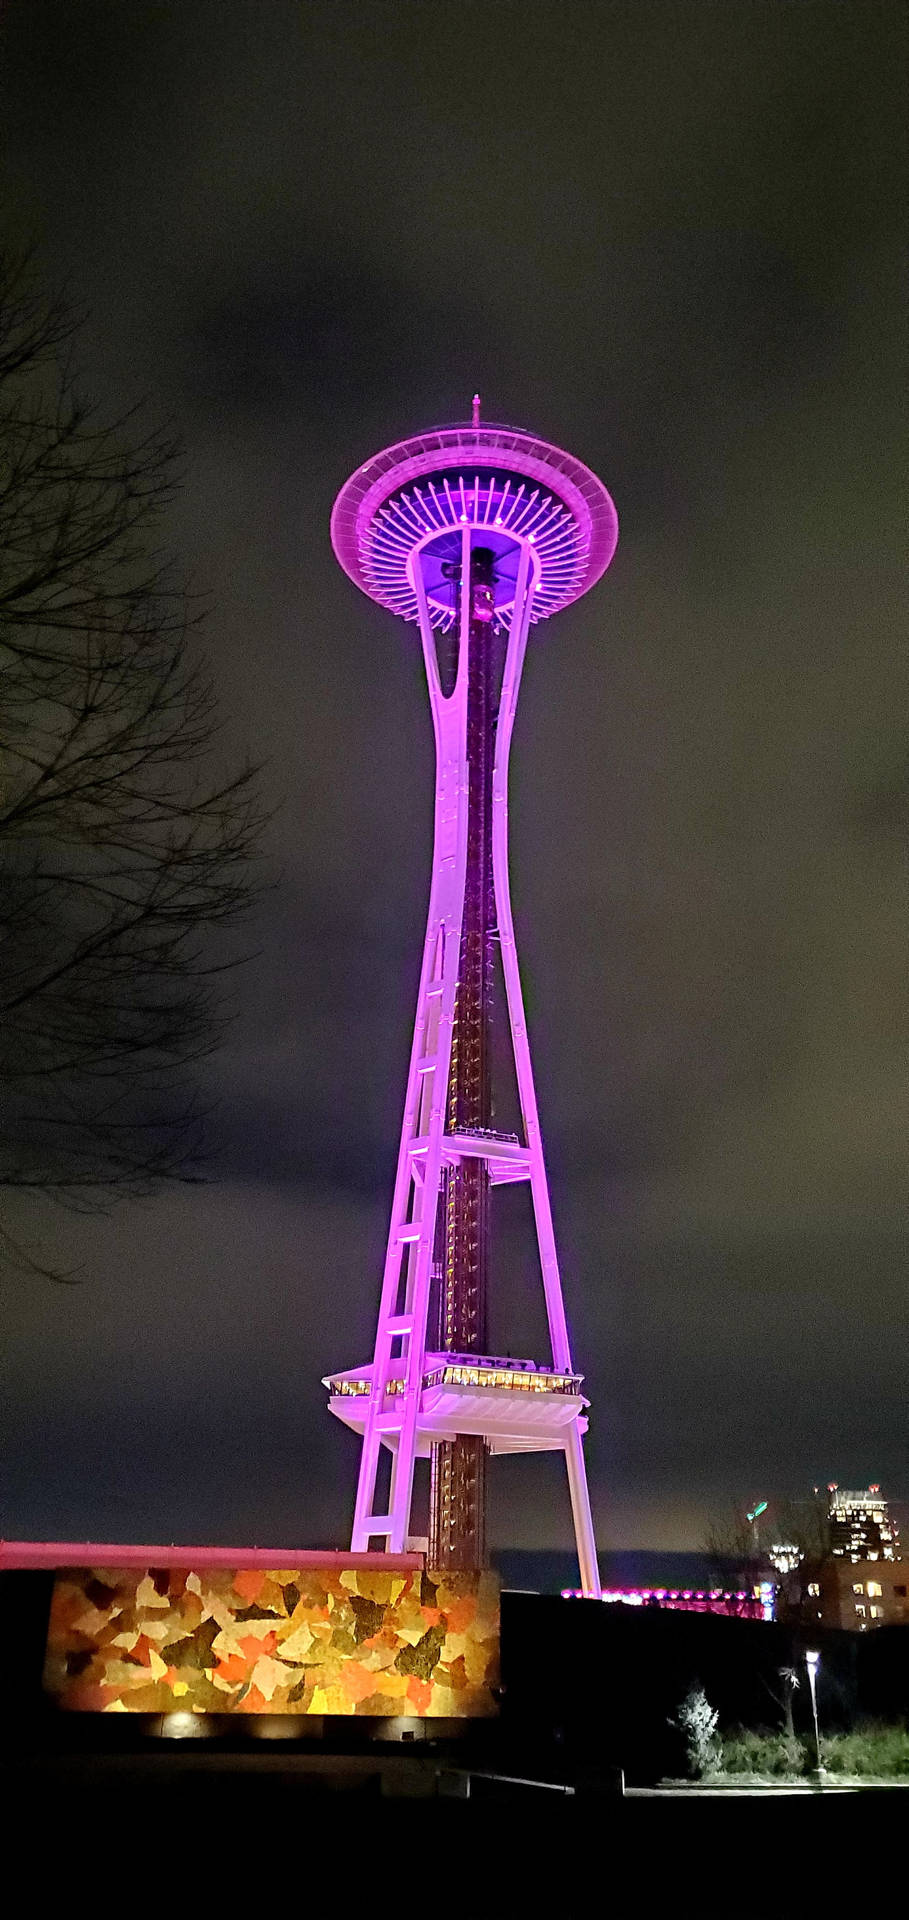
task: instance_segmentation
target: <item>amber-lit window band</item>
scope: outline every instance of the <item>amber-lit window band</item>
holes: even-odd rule
[[[582,1377],[538,1371],[495,1369],[458,1364],[432,1370],[423,1376],[423,1389],[450,1385],[494,1388],[533,1393],[578,1394]],[[367,1378],[331,1380],[330,1393],[341,1396],[369,1397],[372,1383]],[[385,1392],[390,1395],[400,1394],[404,1388],[404,1380],[394,1379],[386,1383]]]

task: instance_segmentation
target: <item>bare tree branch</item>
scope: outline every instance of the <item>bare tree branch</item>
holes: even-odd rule
[[[230,963],[215,937],[242,918],[255,894],[254,859],[263,819],[256,768],[247,765],[225,775],[218,763],[218,723],[214,687],[195,648],[205,609],[191,597],[160,545],[162,518],[180,483],[177,446],[167,434],[141,432],[137,413],[106,423],[80,396],[71,361],[78,324],[62,302],[43,302],[20,262],[0,261],[0,1060],[5,1112],[0,1151],[0,1187],[37,1191],[79,1208],[105,1208],[119,1195],[147,1193],[166,1179],[197,1177],[205,1118],[188,1071],[218,1043],[224,1019],[215,978]]]

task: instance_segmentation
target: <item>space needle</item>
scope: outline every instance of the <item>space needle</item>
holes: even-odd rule
[[[359,588],[421,634],[436,746],[434,842],[429,907],[373,1356],[366,1364],[326,1377],[330,1409],[362,1438],[351,1548],[400,1554],[413,1545],[416,1462],[430,1460],[428,1566],[441,1570],[481,1568],[486,1560],[486,1484],[489,1459],[504,1453],[564,1452],[583,1591],[601,1592],[583,1448],[588,1406],[569,1342],[514,931],[508,871],[508,761],[517,699],[529,631],[594,587],[610,563],[618,540],[615,508],[603,484],[580,460],[525,431],[482,421],[475,395],[471,422],[427,431],[380,452],[357,469],[338,494],[330,525],[336,558]],[[548,1329],[546,1356],[518,1359],[489,1352],[490,1244],[498,1189],[515,1182],[529,1183],[535,1245]],[[493,1023],[493,1001],[508,1013],[499,1030]]]

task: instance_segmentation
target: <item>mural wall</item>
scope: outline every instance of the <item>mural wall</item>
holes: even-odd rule
[[[44,1687],[62,1708],[75,1711],[240,1713],[471,1717],[495,1713],[499,1641],[498,1583],[494,1575],[375,1571],[358,1568],[331,1570],[104,1568],[61,1570],[56,1579],[47,1646]]]

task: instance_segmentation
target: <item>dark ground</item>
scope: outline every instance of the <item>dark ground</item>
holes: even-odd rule
[[[677,1914],[713,1909],[720,1885],[736,1916],[799,1913],[807,1900],[838,1893],[849,1861],[873,1860],[876,1891],[889,1890],[907,1803],[904,1788],[715,1794],[653,1791],[661,1770],[676,1771],[680,1760],[666,1722],[695,1671],[728,1718],[768,1718],[761,1682],[794,1649],[784,1628],[514,1594],[503,1596],[503,1710],[499,1723],[470,1723],[456,1742],[374,1743],[364,1722],[337,1723],[322,1740],[265,1741],[245,1722],[212,1739],[178,1742],[152,1737],[136,1716],[53,1716],[42,1709],[37,1683],[42,1639],[37,1575],[19,1576],[4,1623],[11,1646],[18,1617],[20,1654],[5,1694],[2,1795],[11,1860],[27,1861],[47,1898],[58,1882],[68,1902],[75,1883],[102,1904],[141,1894],[194,1908],[224,1897],[231,1913],[252,1894],[272,1908],[342,1898],[382,1914],[424,1894],[461,1915],[531,1911],[584,1916],[609,1901],[623,1915],[648,1915],[669,1902]],[[823,1648],[822,1718],[831,1722],[874,1689],[906,1707],[909,1631],[898,1629],[867,1636],[827,1636]],[[616,1753],[625,1759],[629,1792],[620,1794]]]

